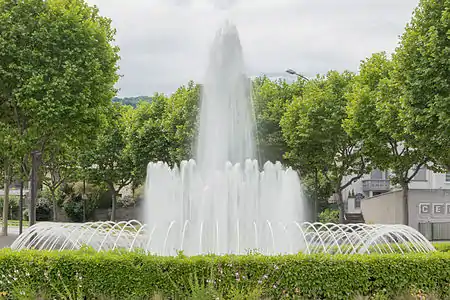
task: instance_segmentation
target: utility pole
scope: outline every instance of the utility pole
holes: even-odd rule
[[[36,222],[36,205],[38,186],[38,172],[40,161],[41,156],[41,152],[37,151],[32,151],[31,156],[32,154],[32,162],[31,179],[31,183],[30,190],[31,194],[29,208],[29,227],[33,226]]]

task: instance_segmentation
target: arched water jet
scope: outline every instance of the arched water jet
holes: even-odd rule
[[[186,250],[185,255],[194,255],[205,252],[201,241],[203,235],[202,231],[206,230],[205,223],[201,223],[197,226],[190,226],[187,222],[182,226],[175,226],[176,222],[171,222],[165,227],[149,227],[136,221],[117,223],[106,222],[86,223],[67,223],[62,226],[58,223],[46,222],[38,223],[25,230],[11,246],[15,250],[35,248],[53,250],[78,249],[85,245],[89,246],[98,251],[120,249],[131,251],[139,249],[148,253],[171,256],[175,254],[174,250]],[[272,230],[262,231],[262,227],[271,228],[271,223],[268,221],[262,224],[255,223],[254,231],[263,234],[262,239],[273,242],[266,244],[262,244],[260,249],[251,249],[261,253],[274,254],[280,254],[304,252],[308,254],[319,253],[342,254],[365,253],[395,253],[420,252],[424,253],[434,251],[433,245],[417,231],[411,227],[400,225],[330,224],[293,222],[280,224],[286,230],[281,230],[278,234]],[[199,237],[198,249],[183,249],[183,235],[188,234]],[[217,254],[245,254],[248,249],[244,249],[237,244],[235,249],[232,248],[224,252],[218,247],[207,249]],[[286,245],[290,245],[288,250],[285,246],[278,248],[274,240],[289,238]],[[154,240],[155,233],[164,237],[164,244]],[[236,226],[236,235],[242,237],[241,226]],[[216,233],[221,231],[217,222],[212,228]],[[294,228],[292,235],[285,235],[290,227]],[[54,243],[55,237],[63,238],[59,243]],[[181,245],[179,249],[172,249],[173,245]],[[169,235],[177,239],[169,238]],[[153,244],[159,246],[154,248]]]

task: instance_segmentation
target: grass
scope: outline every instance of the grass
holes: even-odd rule
[[[8,226],[13,227],[19,227],[19,220],[8,220]],[[29,226],[29,222],[27,220],[23,220],[23,225],[24,227],[28,227]],[[0,218],[0,222],[3,222],[3,219]]]

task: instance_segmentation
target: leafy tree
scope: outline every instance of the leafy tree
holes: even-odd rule
[[[319,171],[331,185],[337,197],[337,202],[340,209],[340,222],[344,220],[344,207],[342,199],[342,191],[359,178],[367,171],[367,163],[362,151],[360,141],[352,139],[343,128],[343,122],[347,117],[346,109],[347,101],[345,95],[348,90],[354,75],[348,72],[340,73],[332,71],[325,76],[319,77],[306,83],[302,98],[297,98],[290,104],[286,113],[283,117],[281,124],[284,136],[289,147],[289,151],[286,156],[290,163],[298,169],[301,175],[310,174]],[[343,180],[351,175],[348,181]]]
[[[0,0],[0,106],[2,111],[0,118],[1,125],[14,126],[15,139],[21,142],[20,152],[13,148],[11,153],[15,160],[20,161],[20,169],[26,173],[29,154],[33,149],[45,152],[49,143],[68,141],[82,143],[91,136],[93,131],[99,124],[99,111],[108,106],[115,93],[114,85],[118,78],[117,72],[118,48],[112,45],[115,32],[111,27],[109,19],[99,16],[97,8],[88,6],[84,0]]]
[[[113,222],[116,218],[116,210],[117,196],[123,188],[132,182],[134,169],[133,160],[128,149],[127,130],[128,123],[126,119],[132,107],[128,106],[123,106],[119,104],[112,104],[105,116],[104,122],[96,139],[95,144],[92,148],[84,152],[81,156],[82,166],[86,173],[87,179],[91,182],[100,185],[105,184],[112,195],[111,216]]]
[[[255,112],[257,127],[257,138],[258,148],[260,152],[260,163],[263,164],[267,161],[282,161],[287,148],[282,132],[280,124],[281,119],[285,112],[289,104],[293,101],[294,97],[301,97],[305,82],[301,79],[289,85],[285,80],[279,80],[273,81],[264,76],[255,79],[253,83],[253,101]]]
[[[135,110],[131,111],[129,125],[127,134],[127,138],[129,142],[128,147],[128,151],[134,165],[133,176],[133,184],[137,186],[145,181],[147,166],[149,162],[165,161],[169,163],[170,157],[171,138],[164,126],[163,116],[167,107],[168,103],[167,97],[162,94],[156,94],[151,103],[145,102],[140,102]]]
[[[42,158],[41,170],[42,172],[41,178],[42,184],[48,188],[50,195],[53,211],[53,220],[56,221],[58,202],[57,192],[61,185],[74,179],[79,175],[78,160],[79,149],[75,148],[63,143],[56,143],[56,145],[50,145]]]
[[[11,183],[15,178],[14,174],[18,174],[20,163],[19,157],[22,149],[23,141],[17,139],[17,129],[13,126],[5,122],[7,119],[3,119],[4,123],[0,121],[0,173],[2,173],[4,197],[4,204],[2,208],[2,235],[8,235],[8,226],[9,206],[9,187]]]
[[[407,133],[401,119],[401,91],[391,78],[394,68],[394,62],[386,57],[386,53],[378,53],[361,63],[360,74],[356,77],[352,90],[348,95],[349,100],[348,109],[348,118],[345,122],[345,128],[353,138],[362,140],[364,144],[364,153],[370,160],[373,166],[382,170],[389,170],[394,171],[391,180],[402,187],[403,193],[405,224],[408,224],[408,194],[409,184],[417,173],[429,160],[423,152],[411,146],[415,141],[415,136]]]
[[[401,42],[394,57],[396,64],[395,78],[402,90],[402,120],[409,133],[417,138],[414,146],[447,167],[450,166],[450,154],[448,150],[450,146],[450,42],[449,34],[450,30],[450,4],[448,0],[421,0],[413,15],[411,22],[407,25],[406,30],[401,38]]]
[[[194,141],[197,130],[197,118],[199,110],[200,98],[200,86],[195,84],[193,81],[190,81],[187,86],[182,86],[168,99],[167,108],[164,112],[163,121],[164,128],[171,140],[171,146],[169,152],[169,161],[174,164],[193,157],[192,149],[194,148]]]

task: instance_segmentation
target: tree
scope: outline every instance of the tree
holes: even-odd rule
[[[105,120],[95,141],[95,145],[90,149],[85,151],[81,156],[82,166],[89,181],[100,185],[105,183],[112,195],[111,216],[112,221],[116,221],[116,210],[117,196],[123,188],[132,182],[134,167],[132,158],[129,151],[129,147],[127,143],[127,129],[128,123],[126,120],[130,110],[132,110],[132,106],[124,106],[116,103],[111,105],[105,116]]]
[[[197,119],[199,111],[200,97],[200,86],[195,84],[192,80],[186,86],[182,86],[168,99],[167,108],[164,112],[163,119],[163,124],[165,131],[169,135],[171,142],[171,146],[169,152],[170,157],[168,162],[175,164],[183,160],[189,159],[193,157],[192,149],[194,148],[195,139],[198,128]]]
[[[415,137],[407,133],[401,119],[401,91],[391,77],[394,70],[394,62],[386,57],[386,53],[377,53],[361,63],[360,72],[356,77],[351,91],[348,95],[349,101],[347,109],[348,118],[345,122],[345,128],[352,138],[362,140],[364,147],[364,155],[368,157],[374,167],[383,170],[389,170],[393,172],[391,180],[401,186],[403,192],[404,222],[408,225],[408,196],[409,184],[417,173],[429,160],[423,152],[411,146],[415,141]]]
[[[42,159],[42,184],[48,188],[51,197],[53,210],[53,220],[56,221],[57,213],[57,192],[61,185],[76,178],[79,172],[77,163],[78,161],[78,157],[79,149],[63,143],[57,143],[54,145],[50,144]]]
[[[13,157],[21,162],[21,170],[28,170],[26,164],[31,151],[36,150],[45,152],[49,143],[54,144],[54,140],[84,143],[98,126],[100,111],[109,105],[115,93],[114,85],[118,78],[117,72],[118,48],[112,45],[115,32],[111,27],[110,19],[99,16],[97,8],[88,6],[83,0],[0,0],[0,106],[3,112],[0,121],[2,125],[14,126],[16,134],[15,138],[22,143],[21,151],[11,151]]]
[[[399,83],[402,90],[402,120],[408,132],[416,137],[414,147],[420,149],[430,157],[435,158],[439,163],[450,167],[450,154],[448,150],[450,146],[450,43],[449,35],[450,29],[450,4],[448,0],[421,0],[415,11],[411,21],[408,25],[394,56],[396,64],[395,80]]]
[[[308,82],[305,87],[302,97],[296,98],[289,106],[282,120],[281,125],[289,150],[286,156],[289,162],[299,170],[302,176],[319,171],[332,186],[337,198],[337,202],[340,209],[340,222],[344,220],[344,211],[342,191],[365,173],[368,167],[362,149],[360,141],[352,139],[343,128],[343,122],[347,117],[346,109],[347,101],[345,95],[348,90],[353,78],[353,74],[345,72],[341,74],[331,70],[326,76],[318,77]],[[352,176],[348,181],[343,180],[348,176]]]
[[[23,141],[17,139],[17,129],[6,122],[6,118],[2,118],[3,122],[0,121],[0,169],[3,174],[3,180],[4,202],[2,214],[2,234],[6,236],[8,233],[9,200],[9,187],[14,177],[19,178],[21,176],[14,176],[14,174],[20,174],[20,155],[22,152]]]
[[[273,81],[264,76],[256,78],[253,83],[253,101],[255,112],[257,127],[257,141],[260,159],[260,163],[263,164],[267,161],[283,161],[283,155],[288,150],[283,136],[280,124],[281,119],[285,112],[289,104],[293,101],[294,97],[301,97],[305,81],[300,78],[292,84],[288,84],[285,80],[279,80]]]
[[[135,110],[129,111],[130,115],[127,137],[129,142],[128,151],[134,167],[133,174],[133,184],[136,186],[143,183],[146,177],[147,164],[150,162],[164,161],[169,162],[170,158],[171,138],[164,126],[163,119],[168,103],[167,97],[162,94],[155,94],[151,103],[145,102],[140,102]]]

